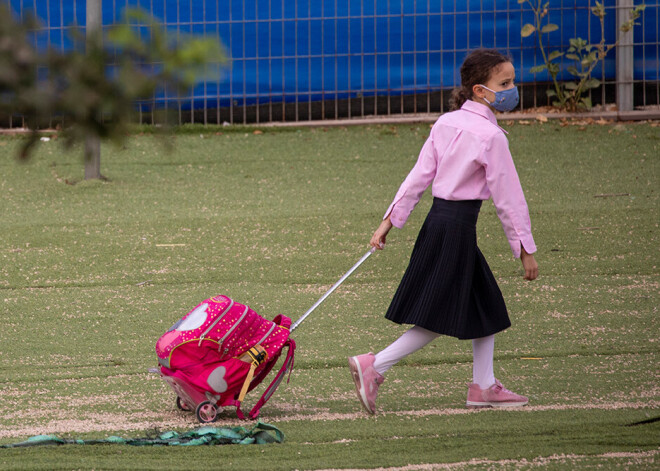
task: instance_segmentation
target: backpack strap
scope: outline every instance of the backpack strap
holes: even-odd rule
[[[269,400],[280,384],[285,375],[289,373],[288,383],[294,363],[294,354],[296,346],[294,339],[289,338],[284,345],[287,349],[287,354],[281,368],[271,383],[266,389],[261,397],[249,413],[249,418],[253,420],[257,418],[260,412],[261,407]],[[237,414],[240,409],[241,408],[237,408]]]
[[[249,387],[248,392],[252,390],[260,384],[268,375],[277,362],[282,352],[282,348],[287,344],[285,343],[278,352],[273,355],[272,358],[268,358],[265,367],[253,378],[252,382]],[[274,324],[285,328],[288,330],[291,324],[291,319],[288,317],[280,314],[276,316],[273,320]]]
[[[267,359],[267,352],[261,345],[257,344],[249,350],[240,359],[247,362],[250,362],[250,368],[238,397],[238,401],[240,404],[243,400],[253,379],[254,373],[257,367]]]
[[[273,380],[263,393],[261,397],[249,413],[249,418],[255,420],[258,416],[261,408],[270,398],[280,384],[285,375],[292,370],[294,362],[295,342],[293,339],[288,339],[283,346],[282,349],[287,348],[287,354],[281,368]],[[247,419],[241,409],[241,402],[237,400],[234,400],[232,405],[236,406],[236,413],[239,419],[244,420]],[[273,363],[278,360],[274,359]]]
[[[241,409],[241,403],[246,393],[256,387],[268,374],[278,360],[283,349],[287,347],[287,354],[280,370],[271,383],[266,389],[262,396],[253,408],[248,415],[250,419],[255,419],[259,414],[261,408],[269,399],[278,387],[286,373],[292,371],[294,360],[294,354],[296,346],[294,339],[288,338],[280,350],[272,358],[268,358],[264,368],[255,376],[248,375],[245,382],[242,390],[240,396],[233,400],[231,404],[235,406],[237,417],[242,420],[247,419]],[[273,319],[274,323],[283,327],[289,329],[292,323],[290,318],[280,314]]]

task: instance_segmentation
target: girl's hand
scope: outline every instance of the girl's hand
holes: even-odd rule
[[[521,247],[521,260],[525,273],[524,278],[531,281],[538,277],[538,265],[533,255],[526,252],[524,248]]]
[[[386,241],[386,237],[390,230],[393,226],[388,215],[387,219],[386,217],[382,222],[374,233],[370,241],[370,245],[376,249],[381,250],[384,248]]]

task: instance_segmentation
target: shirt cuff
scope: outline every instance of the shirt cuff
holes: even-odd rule
[[[400,210],[397,210],[396,205],[400,200],[401,198],[394,201],[387,210],[383,217],[384,221],[389,215],[390,221],[395,228],[402,229],[407,221],[407,217],[409,214],[404,217],[402,217]]]
[[[512,252],[515,258],[521,258],[521,245],[528,254],[532,254],[536,252],[537,248],[535,243],[531,235],[526,237],[518,238],[509,241]]]

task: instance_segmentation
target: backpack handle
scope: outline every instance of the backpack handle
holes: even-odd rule
[[[291,327],[289,332],[293,332],[305,319],[309,315],[339,286],[366,260],[369,256],[375,252],[376,248],[372,248],[362,256],[360,260],[343,275],[307,312],[305,312]]]

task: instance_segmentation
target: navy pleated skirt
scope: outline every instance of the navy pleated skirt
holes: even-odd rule
[[[504,299],[486,260],[477,246],[476,224],[482,201],[451,201],[435,198],[433,204],[417,238],[408,266],[385,317],[399,324],[413,324],[435,332],[463,339],[472,339],[488,336],[506,329],[511,325]]]

